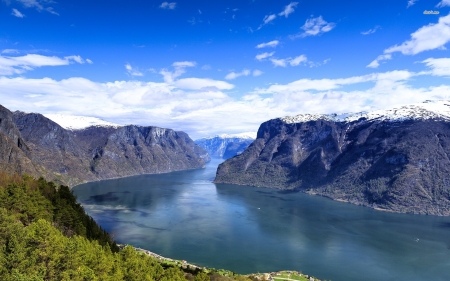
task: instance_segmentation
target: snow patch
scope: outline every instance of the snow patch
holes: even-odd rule
[[[324,120],[338,122],[353,122],[363,118],[367,119],[364,121],[389,121],[420,120],[437,119],[450,120],[450,101],[442,100],[440,101],[426,101],[422,103],[403,106],[386,110],[378,110],[370,112],[347,113],[337,114],[301,114],[294,116],[288,116],[280,118],[283,122],[290,124],[293,123],[298,123],[319,120]]]
[[[95,117],[77,116],[72,115],[54,114],[45,114],[43,115],[58,124],[62,127],[69,130],[79,130],[87,128],[92,126],[111,127],[118,128],[123,126],[118,124],[117,124],[100,119]]]

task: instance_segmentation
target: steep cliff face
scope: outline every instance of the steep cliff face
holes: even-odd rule
[[[393,119],[379,118],[371,119],[364,116],[357,120],[343,121],[320,117],[309,120],[293,121],[286,119],[276,119],[263,123],[258,132],[257,139],[242,154],[227,161],[219,166],[215,182],[268,187],[284,189],[293,189],[362,205],[400,212],[443,215],[450,215],[450,160],[448,155],[450,151],[450,124],[445,117]]]
[[[20,132],[15,125],[12,112],[0,105],[0,169],[9,173],[17,172],[22,174],[25,173],[33,176],[37,176],[44,171],[37,164],[32,162],[29,158],[32,152],[22,137]]]
[[[216,157],[226,159],[233,157],[242,153],[254,140],[254,135],[252,138],[249,133],[245,133],[240,135],[220,135],[213,137],[199,139],[194,142],[207,151],[212,157]]]
[[[101,128],[91,127],[84,130],[75,131],[76,135],[75,138],[85,145],[85,149],[89,156],[90,162],[90,172],[100,178],[105,178],[120,177],[139,174],[152,173],[161,173],[203,167],[209,158],[206,152],[194,144],[192,140],[183,132],[176,132],[172,130],[155,127],[143,127],[131,125],[115,129]]]
[[[186,133],[156,127],[128,126],[92,126],[84,129],[68,130],[40,114],[34,113],[12,112],[2,107],[0,111],[0,136],[2,140],[0,144],[0,166],[9,172],[27,173],[36,176],[44,175],[47,179],[72,186],[83,182],[150,173],[161,173],[189,169],[202,168],[209,159],[207,152],[195,144]]]

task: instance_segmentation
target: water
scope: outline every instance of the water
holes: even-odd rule
[[[286,193],[269,189],[211,183],[221,159],[213,159],[205,169],[194,170],[156,175],[146,175],[84,184],[73,188],[79,201],[90,215],[120,243],[125,243],[150,250],[163,256],[187,261],[203,266],[228,269],[239,273],[266,272],[287,269],[296,270],[327,280],[450,280],[450,218],[387,213],[300,193]]]

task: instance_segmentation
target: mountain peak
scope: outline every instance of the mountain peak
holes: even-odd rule
[[[122,125],[117,124],[100,119],[95,117],[79,116],[72,115],[56,114],[42,114],[62,127],[69,130],[79,130],[84,129],[88,127],[94,126],[109,127],[113,127],[115,128],[122,127]]]

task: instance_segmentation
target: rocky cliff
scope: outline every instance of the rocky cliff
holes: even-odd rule
[[[436,106],[424,105],[407,107],[384,112],[348,115],[341,118],[336,115],[302,115],[271,120],[262,124],[258,130],[257,139],[240,155],[228,160],[219,166],[215,182],[268,187],[294,190],[326,196],[335,199],[376,208],[399,212],[440,215],[450,215],[450,109],[450,105],[442,103],[438,106],[441,110],[435,110]]]
[[[11,112],[4,107],[0,107],[0,167],[9,172],[27,173],[36,176],[44,175],[47,179],[72,186],[84,182],[150,173],[161,173],[189,169],[202,168],[209,159],[207,152],[193,142],[186,133],[156,127],[128,126],[97,126],[68,130],[42,115],[35,113]]]
[[[244,134],[230,135],[218,135],[214,137],[204,138],[196,140],[195,143],[204,149],[213,157],[228,159],[240,154],[253,142],[254,138],[251,133],[242,133]]]

